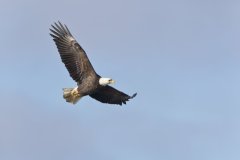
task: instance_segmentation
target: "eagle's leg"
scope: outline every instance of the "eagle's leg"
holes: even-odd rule
[[[76,104],[77,102],[81,97],[79,92],[78,91],[78,87],[74,88],[64,88],[63,90],[63,94],[64,100],[65,98],[67,102],[71,103]]]
[[[78,87],[77,87],[75,88],[71,91],[71,94],[74,96],[80,96],[79,92],[78,91]]]

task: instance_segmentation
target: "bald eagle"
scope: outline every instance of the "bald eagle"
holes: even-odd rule
[[[67,26],[62,24],[59,22],[54,24],[50,29],[51,33],[50,33],[56,45],[62,61],[64,64],[73,80],[77,82],[77,87],[73,88],[63,88],[63,97],[68,103],[76,104],[79,100],[81,98],[88,95],[92,98],[97,100],[103,103],[123,105],[121,104],[126,104],[126,101],[135,97],[138,94],[136,93],[131,96],[128,95],[108,85],[114,83],[114,80],[110,78],[104,78],[98,75],[95,71],[87,56],[87,55],[83,49],[72,35],[69,30]]]

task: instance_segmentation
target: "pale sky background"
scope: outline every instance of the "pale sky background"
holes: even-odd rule
[[[118,1],[102,0],[68,0],[62,1],[0,0],[0,71],[1,75],[0,84],[0,160],[137,160],[240,160],[240,35],[240,1],[232,0],[125,0]],[[62,88],[76,86],[61,61],[54,43],[49,35],[49,28],[52,23],[59,20],[67,25],[72,33],[85,50],[96,70],[102,76],[111,77],[117,81],[115,87],[129,94],[138,92],[137,97],[122,107],[112,105],[102,104],[88,97],[84,98],[75,106],[66,103],[62,96]]]

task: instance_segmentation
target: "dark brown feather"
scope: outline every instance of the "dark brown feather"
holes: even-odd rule
[[[125,104],[126,104],[126,100],[127,101],[130,99],[134,98],[137,94],[135,93],[134,95],[130,96],[112,87],[107,85],[108,86],[100,87],[99,87],[95,93],[88,95],[91,97],[103,103],[116,104],[120,105]]]
[[[70,75],[74,80],[80,84],[81,84],[82,79],[89,76],[96,75],[96,74],[93,67],[90,62],[85,52],[72,35],[66,25],[62,25],[59,21],[59,23],[55,23],[55,25],[52,25],[52,29],[50,29],[51,33],[49,34],[52,36],[55,43],[57,47],[63,63],[64,63]]]

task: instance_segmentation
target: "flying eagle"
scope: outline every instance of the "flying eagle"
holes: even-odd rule
[[[73,80],[77,82],[77,87],[73,88],[63,88],[63,97],[68,103],[76,104],[80,98],[88,95],[93,98],[103,103],[116,104],[121,105],[126,103],[126,101],[133,98],[138,94],[136,93],[131,96],[128,95],[108,85],[114,83],[114,80],[110,78],[104,78],[100,76],[96,73],[85,52],[79,44],[72,35],[66,25],[64,25],[59,22],[52,25],[52,27],[50,35],[52,36],[55,43],[57,47],[62,61],[65,65],[69,73]]]

